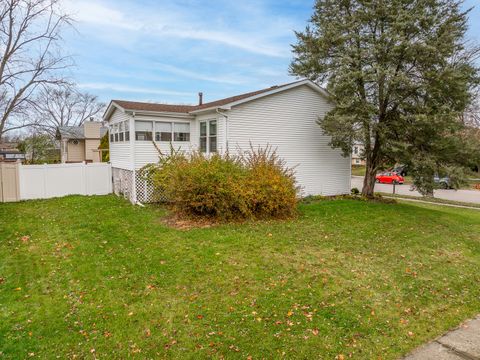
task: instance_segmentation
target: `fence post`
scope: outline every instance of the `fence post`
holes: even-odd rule
[[[109,188],[108,192],[111,193],[113,192],[113,183],[112,168],[109,162],[108,165],[108,172],[109,184]]]
[[[44,187],[43,185],[44,193],[43,198],[48,198],[47,184],[47,180],[48,176],[47,177],[48,168],[46,163],[44,163],[43,166],[43,175]]]
[[[14,202],[20,200],[19,167],[19,163],[10,163],[8,164],[4,163],[0,163],[0,202]]]
[[[84,191],[84,195],[89,195],[88,190],[87,174],[87,166],[85,161],[84,160],[81,164],[82,172],[82,177],[81,181],[83,181],[83,185],[82,187]]]
[[[0,162],[0,203],[3,202],[3,164],[4,163]]]

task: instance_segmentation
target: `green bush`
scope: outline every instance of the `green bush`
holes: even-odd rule
[[[264,149],[253,149],[241,156],[235,156],[214,154],[208,157],[201,153],[195,152],[188,155],[172,150],[170,155],[161,155],[159,163],[145,167],[143,171],[155,187],[156,200],[166,200],[171,204],[174,211],[180,215],[210,217],[225,220],[287,218],[295,215],[297,202],[297,190],[295,183],[293,170],[286,167],[284,162],[268,147]]]

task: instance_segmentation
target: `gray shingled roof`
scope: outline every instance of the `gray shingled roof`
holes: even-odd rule
[[[204,109],[215,106],[221,106],[267,92],[304,81],[305,80],[299,80],[285,84],[272,86],[267,88],[230,97],[197,105],[179,105],[169,104],[149,103],[129,101],[119,100],[110,101],[117,104],[121,107],[126,110],[148,111],[161,112],[188,113],[191,111]]]
[[[57,138],[62,139],[85,139],[84,130],[84,126],[82,125],[80,126],[62,126],[57,128]],[[104,136],[104,134],[108,131],[108,127],[101,127],[100,130],[100,138]]]
[[[84,134],[84,130],[83,126],[60,126],[62,127],[58,127],[57,134],[58,137],[65,139],[83,139],[85,138]]]

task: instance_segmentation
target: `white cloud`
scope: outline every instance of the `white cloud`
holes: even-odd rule
[[[67,0],[64,4],[66,11],[71,14],[76,21],[83,23],[88,23],[97,25],[108,26],[138,31],[141,27],[140,24],[134,22],[123,13],[117,9],[106,6],[96,2],[82,1]]]
[[[247,29],[237,24],[216,24],[208,18],[192,17],[192,13],[185,8],[181,9],[169,4],[162,4],[162,11],[156,8],[148,9],[142,9],[134,3],[134,9],[121,9],[121,3],[117,2],[111,5],[106,3],[94,2],[90,0],[82,1],[67,0],[66,8],[74,17],[79,22],[93,26],[102,26],[101,35],[106,36],[105,32],[110,32],[114,35],[121,37],[118,33],[119,29],[159,38],[177,38],[212,42],[221,44],[257,54],[282,58],[290,56],[290,48],[274,39],[291,32],[290,28],[291,24],[270,19],[271,29],[265,24],[257,24],[257,29],[252,29],[251,24],[256,19],[249,19]],[[263,21],[260,15],[258,21]],[[234,30],[234,26],[241,28]]]
[[[238,85],[247,83],[252,80],[243,76],[239,76],[207,75],[203,74],[199,71],[192,71],[177,67],[172,65],[159,63],[155,63],[154,68],[162,70],[168,73],[191,79],[203,80],[206,81],[211,82]]]
[[[109,90],[117,92],[124,92],[144,94],[160,95],[179,96],[194,96],[194,94],[189,92],[183,92],[166,90],[162,89],[141,87],[132,86],[119,84],[107,83],[81,83],[77,85],[82,89],[101,90]]]

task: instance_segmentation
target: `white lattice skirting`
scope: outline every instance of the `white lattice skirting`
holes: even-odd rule
[[[117,168],[112,168],[113,184],[113,189],[114,193],[127,199],[134,204],[138,202],[143,203],[150,203],[154,202],[165,201],[161,196],[157,198],[154,192],[154,186],[137,171],[128,170]]]

